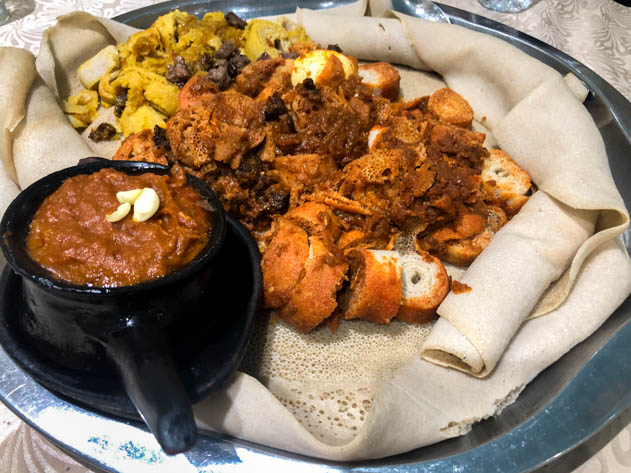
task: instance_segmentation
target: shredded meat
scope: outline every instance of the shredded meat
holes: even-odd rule
[[[374,124],[372,117],[372,95],[362,84],[355,80],[344,81],[336,90],[326,87],[318,88],[308,79],[303,84],[299,84],[282,97],[290,113],[295,130],[288,132],[272,123],[270,127],[275,144],[280,154],[307,154],[314,153],[331,156],[338,163],[343,165],[363,155],[367,150],[367,139],[369,130]]]
[[[290,79],[290,75],[291,69],[284,60],[279,58],[273,59],[260,59],[244,67],[239,75],[235,78],[235,82],[240,92],[251,97],[257,97],[266,87],[270,87],[270,95],[284,91],[290,88],[291,84]]]
[[[266,121],[275,121],[280,119],[281,115],[287,114],[288,110],[285,104],[278,94],[274,94],[268,98],[264,111]]]

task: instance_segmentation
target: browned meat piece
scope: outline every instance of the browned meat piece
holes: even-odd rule
[[[128,88],[121,88],[117,93],[115,98],[114,109],[114,115],[120,118],[126,106],[128,99]]]
[[[229,25],[239,29],[244,30],[247,24],[248,23],[233,12],[231,11],[224,15],[226,21]]]
[[[178,160],[191,168],[198,169],[213,160],[228,164],[233,169],[237,169],[244,154],[259,145],[265,137],[263,126],[263,105],[244,95],[234,92],[229,91],[218,93],[210,93],[202,97],[202,105],[181,109],[167,122],[167,133],[173,153]]]
[[[326,58],[326,62],[324,67],[317,76],[316,81],[318,85],[324,85],[332,87],[336,87],[345,77],[345,73],[344,66],[339,58],[335,55],[331,55]]]
[[[191,77],[191,73],[183,57],[179,55],[175,56],[173,64],[168,66],[168,71],[165,77],[168,81],[173,83],[179,86],[181,89]]]
[[[264,110],[265,118],[266,122],[272,121],[279,120],[283,115],[288,114],[288,110],[281,97],[277,94],[268,97]]]
[[[403,225],[408,218],[422,216],[427,219],[426,211],[419,215],[414,202],[433,186],[435,181],[435,172],[426,161],[424,154],[411,149],[384,149],[380,148],[352,162],[344,168],[339,187],[339,193],[358,202],[363,206],[387,214],[396,225]]]
[[[212,59],[210,55],[206,53],[203,53],[199,58],[196,63],[196,66],[199,71],[208,71],[212,65]]]
[[[350,285],[340,298],[340,306],[339,310],[344,319],[361,319],[382,324],[387,324],[394,318],[399,310],[402,292],[401,279],[401,270],[398,262],[399,256],[398,252],[380,250],[361,249],[352,250],[346,255],[350,262]]]
[[[246,55],[242,54],[236,54],[230,58],[229,63],[229,72],[231,77],[235,77],[250,63],[250,59]]]
[[[104,122],[100,124],[96,128],[92,129],[88,137],[90,139],[96,142],[109,141],[113,140],[117,135],[117,131],[115,127],[109,123]]]
[[[299,155],[288,155],[276,158],[273,163],[274,170],[270,172],[273,177],[290,189],[310,190],[325,182],[333,176],[337,170],[337,166],[331,157],[327,155],[309,154],[303,154]]]
[[[239,91],[242,93],[251,97],[257,97],[265,90],[265,97],[261,96],[259,101],[266,101],[268,97],[276,93],[282,93],[291,87],[290,77],[292,61],[279,58],[256,61],[244,67],[241,72],[235,79]]]
[[[205,79],[216,84],[219,89],[223,91],[227,89],[231,82],[230,67],[229,61],[222,59],[217,59],[210,68],[207,72]]]
[[[238,203],[247,199],[249,195],[248,190],[241,187],[239,180],[234,175],[228,174],[220,176],[213,180],[213,189],[220,194],[225,207],[230,211],[236,212],[239,208],[232,208],[232,202],[235,201]]]
[[[311,42],[299,42],[292,44],[289,49],[290,52],[295,53],[299,55],[305,54],[310,51],[317,49],[317,45],[315,43]]]
[[[291,87],[291,72],[293,64],[293,60],[286,60],[276,68],[270,78],[264,83],[265,87],[257,96],[257,101],[265,101],[270,96],[276,94],[284,95]]]
[[[379,149],[350,163],[344,168],[339,191],[343,195],[347,196],[370,208],[379,209],[384,212],[395,212],[400,205],[407,207],[406,202],[402,202],[401,182],[404,174],[410,171],[407,161],[400,150],[387,150]]]
[[[391,184],[398,181],[401,173],[406,170],[402,151],[398,150],[377,150],[349,163],[343,170],[342,183],[340,187],[340,192],[344,194],[349,194],[355,191],[361,192],[370,184],[378,185]],[[412,164],[416,164],[413,160]]]
[[[229,39],[222,43],[220,47],[216,50],[214,55],[215,59],[220,59],[229,60],[232,56],[237,55],[239,51],[237,47],[233,41]]]
[[[168,163],[163,151],[158,149],[155,145],[153,138],[153,132],[147,129],[137,133],[132,133],[125,139],[116,153],[113,158],[114,160],[131,161],[140,161],[156,163],[167,165]]]

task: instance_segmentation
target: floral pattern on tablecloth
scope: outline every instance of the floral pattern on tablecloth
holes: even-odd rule
[[[631,472],[631,426],[627,426],[611,441],[600,451],[572,473],[626,473]]]
[[[42,31],[55,23],[57,17],[74,11],[83,11],[98,16],[109,18],[146,6],[163,2],[163,0],[42,0],[37,0],[34,11],[25,17],[0,27],[0,45],[21,47],[29,50],[35,54],[39,51],[40,42]]]
[[[469,11],[505,24],[545,42],[566,53],[592,69],[624,95],[627,99],[631,101],[631,7],[626,7],[611,0],[541,0],[525,11],[518,13],[503,13],[487,10],[476,0],[437,0],[441,3]]]

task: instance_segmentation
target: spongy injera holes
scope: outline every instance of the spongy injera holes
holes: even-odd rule
[[[365,419],[365,413],[369,411],[372,405],[372,400],[364,397],[369,394],[367,389],[347,392],[341,389],[320,391],[319,395],[301,391],[297,392],[287,387],[287,382],[281,381],[270,385],[280,401],[294,416],[297,420],[319,440],[334,445],[342,445],[352,440],[360,429]],[[294,400],[289,398],[298,394],[303,397],[306,401]]]
[[[261,314],[257,319],[253,336],[240,369],[261,381],[283,404],[307,430],[320,440],[335,445],[345,444],[356,436],[370,412],[375,393],[378,387],[391,377],[393,372],[411,358],[417,357],[421,346],[431,328],[430,324],[417,326],[394,321],[384,330],[381,326],[363,321],[342,321],[334,334],[326,327],[321,327],[308,334],[299,333],[283,322],[269,323],[269,317]]]

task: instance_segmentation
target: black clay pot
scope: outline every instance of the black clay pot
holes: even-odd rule
[[[38,351],[55,362],[74,370],[93,372],[113,367],[135,407],[166,453],[173,454],[188,450],[195,444],[197,433],[190,399],[173,362],[166,336],[167,331],[182,331],[195,317],[208,316],[205,295],[213,279],[213,259],[222,246],[226,231],[225,215],[216,194],[202,181],[189,176],[189,183],[210,203],[212,222],[208,243],[196,258],[182,269],[155,280],[130,286],[107,288],[80,286],[57,280],[28,256],[24,244],[33,215],[45,198],[56,190],[64,180],[75,175],[92,173],[104,168],[113,168],[129,174],[153,173],[168,174],[169,168],[157,164],[96,159],[89,162],[54,173],[36,182],[23,191],[7,209],[0,225],[1,245],[8,264],[21,278],[26,310],[20,322],[23,331],[35,340]]]

